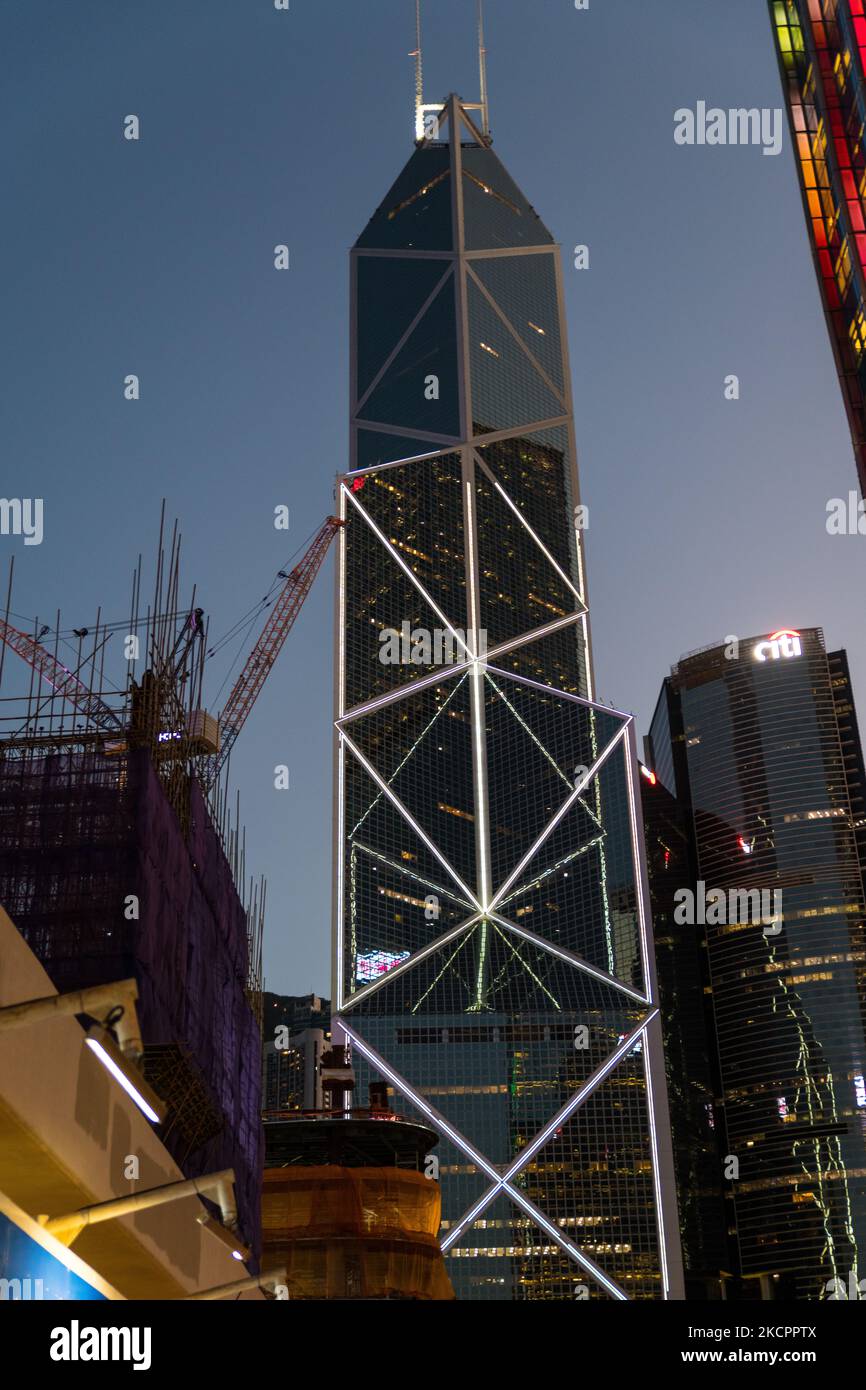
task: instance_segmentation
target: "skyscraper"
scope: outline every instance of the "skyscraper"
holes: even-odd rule
[[[826,653],[820,628],[710,647],[681,660],[664,684],[649,740],[655,771],[690,811],[700,880],[707,898],[721,891],[722,910],[708,911],[677,930],[706,932],[722,1095],[726,1167],[739,1255],[739,1274],[798,1299],[821,1299],[863,1277],[866,1246],[866,915],[862,871],[862,757],[843,653]],[[743,913],[744,895],[773,894],[771,913]]]
[[[806,219],[828,327],[853,442],[861,490],[866,495],[866,177],[866,3],[862,0],[770,0],[770,11],[781,70]]]
[[[341,516],[337,617],[337,771],[334,1038],[344,1027],[362,1080],[365,1067],[394,1086],[398,1107],[420,1112],[439,1131],[445,1250],[459,1298],[677,1298],[681,1281],[663,1067],[639,813],[633,720],[594,700],[559,250],[546,228],[492,151],[485,111],[453,96],[440,109],[420,106],[417,148],[352,250],[351,470],[339,483]]]

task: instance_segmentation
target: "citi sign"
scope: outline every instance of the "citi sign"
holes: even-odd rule
[[[793,630],[784,629],[771,634],[766,640],[755,645],[753,649],[753,656],[755,660],[762,663],[771,660],[778,660],[802,656],[802,648],[800,634]]]

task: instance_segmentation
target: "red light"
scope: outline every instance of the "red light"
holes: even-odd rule
[[[357,478],[352,481],[351,489],[354,493],[362,490],[366,482],[366,478]]]

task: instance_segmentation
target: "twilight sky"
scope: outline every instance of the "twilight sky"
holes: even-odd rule
[[[348,250],[412,151],[412,0],[296,0],[282,13],[268,0],[3,0],[0,4],[0,252],[4,278],[0,386],[3,496],[44,498],[44,543],[0,535],[0,577],[15,552],[14,610],[23,626],[62,607],[62,628],[126,616],[130,574],[140,551],[152,555],[162,496],[184,532],[184,572],[219,637],[267,591],[274,574],[331,510],[334,475],[346,465],[348,401]],[[565,270],[583,500],[589,504],[588,564],[598,694],[648,724],[663,675],[680,654],[728,635],[823,625],[829,644],[848,648],[866,722],[865,538],[826,535],[826,502],[857,487],[850,443],[813,272],[788,135],[776,159],[753,147],[684,147],[674,143],[674,110],[683,107],[782,107],[767,6],[758,0],[592,0],[584,13],[569,0],[487,0],[491,117],[496,151],[563,247],[590,246],[590,270]],[[269,989],[330,992],[332,562],[327,563],[232,757],[247,828],[248,868],[269,878],[266,968]],[[473,0],[425,0],[426,97],[477,96]],[[238,647],[209,674],[212,704]],[[122,139],[123,118],[134,112],[142,124],[138,143]],[[273,764],[290,765],[291,790],[273,790]],[[291,507],[290,535],[273,530],[273,508]],[[273,270],[273,246],[290,245],[291,270]],[[126,374],[141,376],[141,400],[123,400]],[[724,378],[739,375],[741,400],[724,400]],[[124,679],[119,642],[109,674]]]

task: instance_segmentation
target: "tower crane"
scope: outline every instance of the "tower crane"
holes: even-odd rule
[[[229,695],[218,722],[201,710],[193,711],[182,744],[178,732],[158,736],[168,738],[167,748],[169,753],[184,745],[197,755],[199,777],[206,794],[211,791],[276,660],[319,571],[336,532],[347,523],[336,516],[327,517],[297,565],[285,577],[285,583],[270,610],[261,633]],[[128,730],[119,716],[95,693],[44,648],[39,641],[0,619],[0,641],[20,656],[57,692],[102,733],[133,735],[137,726],[134,699],[132,724]],[[169,695],[195,641],[201,639],[203,611],[198,607],[188,617],[170,653],[157,671],[147,671],[135,691],[139,705],[157,682]],[[169,728],[177,732],[186,720],[176,697],[169,701]],[[163,698],[155,704],[157,720],[166,717]]]
[[[116,732],[123,727],[118,716],[72,672],[65,667],[41,645],[38,639],[31,637],[0,619],[0,639],[27,662],[57,693],[98,728],[106,732]]]
[[[288,575],[285,583],[269,613],[261,633],[228,697],[219,719],[220,739],[219,752],[209,759],[201,775],[205,791],[211,791],[250,712],[280,652],[321,566],[334,536],[347,523],[339,518],[331,516],[326,519],[298,564]]]

